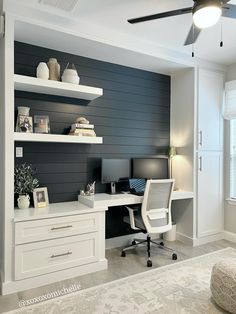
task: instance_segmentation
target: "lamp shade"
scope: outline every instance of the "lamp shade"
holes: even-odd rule
[[[170,146],[169,149],[169,150],[168,154],[170,158],[174,157],[177,153],[176,152],[176,148],[174,146]]]

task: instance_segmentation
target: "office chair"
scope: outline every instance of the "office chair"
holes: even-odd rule
[[[159,246],[159,248],[174,252],[169,248],[165,247],[163,242],[159,243],[151,240],[150,234],[160,234],[168,231],[172,229],[171,210],[171,198],[173,190],[174,184],[174,179],[165,179],[163,180],[147,180],[142,204],[141,209],[141,216],[137,209],[125,206],[128,210],[129,216],[124,217],[124,222],[129,223],[133,230],[139,230],[147,234],[146,240],[136,239],[132,240],[132,245],[127,247],[122,250],[121,256],[124,257],[126,256],[126,251],[135,248],[140,244],[147,243],[147,252],[148,254],[147,267],[152,267],[152,263],[150,255],[150,245],[151,243]],[[177,254],[173,252],[172,257],[173,260],[177,260]]]

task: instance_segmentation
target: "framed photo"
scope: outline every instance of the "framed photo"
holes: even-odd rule
[[[47,207],[49,205],[48,192],[46,187],[41,187],[43,188],[38,188],[34,189],[33,193],[34,205],[35,208],[40,208]]]
[[[33,126],[32,117],[28,116],[19,115],[17,118],[16,128],[16,132],[33,133]]]
[[[37,133],[42,133],[46,134],[50,133],[50,125],[49,116],[39,115],[35,115],[34,118],[34,132]]]

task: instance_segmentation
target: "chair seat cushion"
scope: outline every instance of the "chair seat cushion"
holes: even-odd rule
[[[214,301],[222,308],[228,312],[236,314],[236,262],[232,260],[223,261],[219,262],[213,267],[211,277],[211,290]]]

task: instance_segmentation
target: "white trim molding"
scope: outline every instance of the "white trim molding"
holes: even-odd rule
[[[224,233],[224,239],[232,242],[236,243],[236,233],[230,232],[225,230]]]

